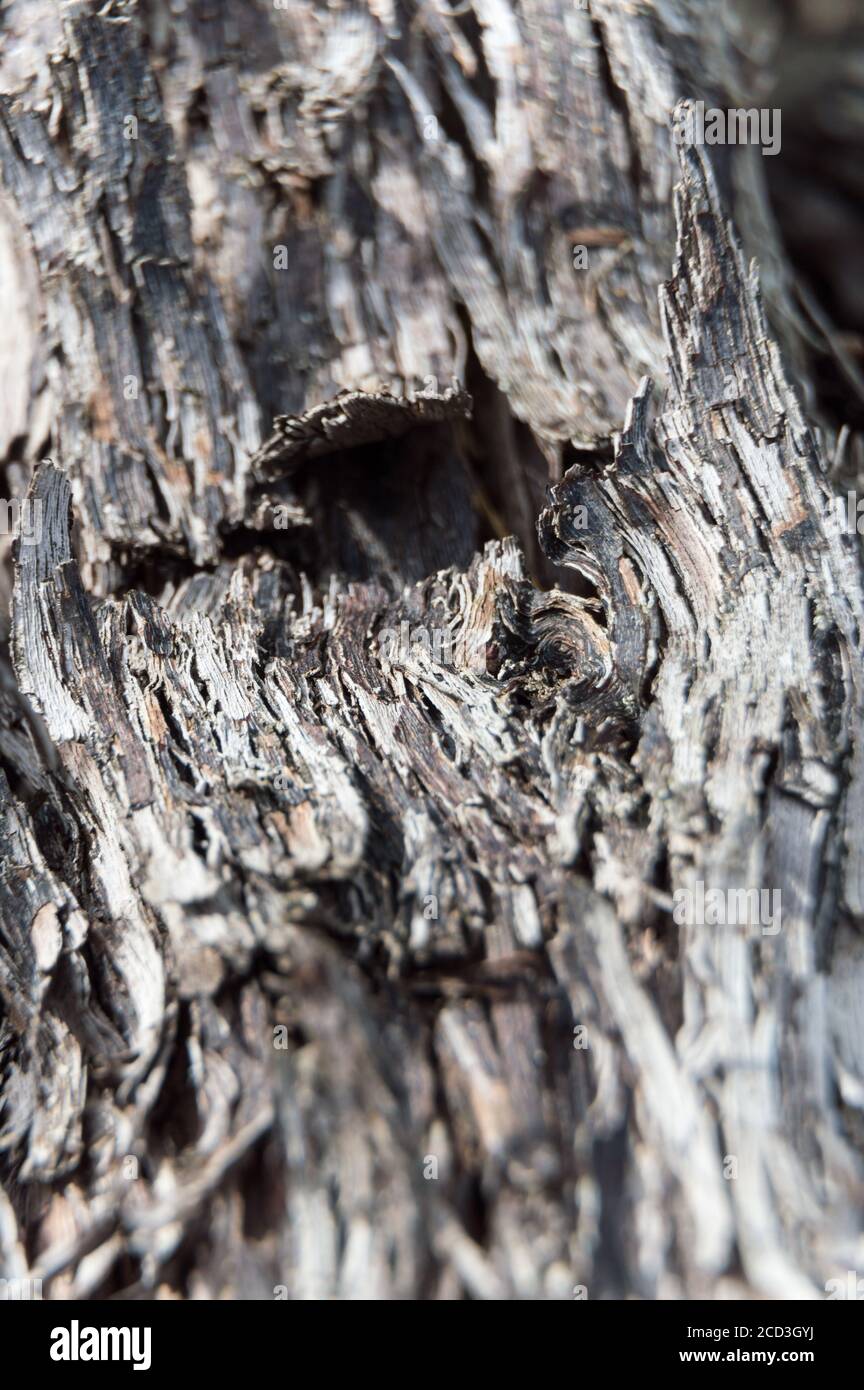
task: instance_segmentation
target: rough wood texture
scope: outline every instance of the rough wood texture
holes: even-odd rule
[[[720,5],[471,1],[329,9],[316,5],[11,2],[0,57],[0,291],[17,350],[4,359],[2,438],[8,487],[41,507],[42,540],[14,546],[14,596],[0,699],[3,854],[0,894],[0,1273],[41,1277],[47,1297],[522,1299],[813,1296],[862,1262],[864,801],[862,589],[857,540],[833,524],[830,423],[814,428],[816,368],[829,356],[855,381],[848,343],[814,343],[769,212],[757,152],[674,148],[669,115],[680,97],[735,98],[739,58],[720,41]],[[782,929],[676,924],[674,893],[708,887],[781,891]],[[590,270],[573,271],[572,245],[588,246]]]

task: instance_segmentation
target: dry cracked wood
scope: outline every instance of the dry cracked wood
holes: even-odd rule
[[[29,294],[6,297],[21,340],[5,392],[7,474],[41,511],[41,540],[16,546],[9,654],[0,695],[3,856],[0,883],[0,1273],[41,1277],[49,1297],[528,1299],[817,1295],[862,1261],[864,789],[861,581],[857,541],[834,525],[826,439],[804,416],[810,358],[752,160],[732,168],[671,143],[668,116],[702,53],[713,91],[729,89],[728,55],[687,4],[471,5],[269,6],[57,5],[9,5],[0,70],[1,249]],[[673,894],[698,886],[781,891],[782,929],[676,924]],[[761,236],[772,318],[727,213]],[[37,63],[24,24],[35,24],[53,61]],[[591,272],[573,272],[572,243],[589,246]]]

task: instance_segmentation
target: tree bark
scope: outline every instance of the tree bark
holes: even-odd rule
[[[856,393],[855,353],[827,327],[817,343],[769,207],[759,150],[675,146],[669,119],[682,98],[736,105],[745,64],[719,37],[719,5],[472,1],[468,6],[369,0],[367,6],[72,3],[12,0],[0,66],[0,278],[9,334],[2,443],[9,496],[25,494],[42,534],[17,540],[0,713],[3,867],[0,884],[0,1270],[40,1278],[47,1297],[486,1299],[816,1297],[860,1260],[864,1085],[864,684],[859,540],[837,525],[830,469],[862,450],[833,427],[816,382],[826,357]],[[751,923],[678,921],[682,893],[779,893],[780,913]]]

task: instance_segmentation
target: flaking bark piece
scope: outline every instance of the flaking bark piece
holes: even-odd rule
[[[299,415],[277,417],[271,437],[253,457],[252,469],[259,478],[266,479],[293,471],[304,460],[400,436],[416,426],[470,417],[472,402],[469,393],[455,384],[440,393],[419,393],[412,397],[395,396],[389,393],[346,392]]]

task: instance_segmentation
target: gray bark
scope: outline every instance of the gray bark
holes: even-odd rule
[[[0,278],[7,328],[2,429],[8,489],[42,509],[39,543],[17,540],[0,712],[3,863],[0,885],[0,1273],[42,1278],[46,1297],[442,1299],[813,1297],[860,1264],[864,1083],[864,780],[859,542],[836,525],[830,469],[861,461],[860,443],[823,414],[815,379],[828,357],[854,396],[860,382],[850,344],[807,313],[770,213],[759,151],[675,147],[669,117],[681,97],[736,103],[744,60],[720,40],[719,6],[593,0],[591,14],[559,0],[359,5],[71,4],[12,0],[0,60]],[[780,892],[781,927],[677,923],[676,893],[712,889]]]

